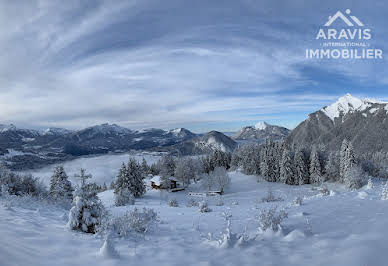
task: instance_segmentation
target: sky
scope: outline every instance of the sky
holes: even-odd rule
[[[252,0],[208,1],[177,0],[161,1],[146,0],[110,1],[47,1],[12,1],[0,1],[0,124],[12,123],[21,127],[61,127],[76,129],[108,122],[134,129],[155,127],[166,129],[184,127],[196,132],[205,132],[210,130],[231,131],[262,121],[293,128],[311,113],[333,102],[348,92],[355,96],[388,100],[388,65],[385,57],[379,60],[305,59],[305,50],[319,46],[315,38],[318,31],[335,12],[348,9],[372,31],[371,45],[388,53],[387,2],[383,1]]]

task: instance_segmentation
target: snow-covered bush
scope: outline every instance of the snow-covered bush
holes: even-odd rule
[[[216,206],[223,206],[224,204],[223,200],[221,196],[219,196],[216,201]]]
[[[202,201],[200,202],[199,203],[199,211],[202,213],[209,212],[213,211],[208,207],[208,205],[206,201]]]
[[[186,206],[189,207],[199,206],[199,204],[195,199],[191,198],[188,200],[188,201]]]
[[[86,233],[96,233],[101,225],[103,216],[106,215],[106,212],[103,205],[97,195],[94,184],[85,184],[75,192],[75,196],[73,200],[73,207],[70,209],[68,225],[70,229],[75,230],[80,230]]]
[[[368,181],[366,188],[367,189],[373,189],[374,185],[373,186],[373,182],[371,178],[369,178]]]
[[[344,183],[347,188],[352,189],[358,189],[365,185],[366,181],[365,180],[365,174],[359,166],[353,166],[345,171],[344,176]]]
[[[302,206],[303,198],[298,196],[298,197],[295,198],[293,204],[296,206],[300,206],[301,204]]]
[[[178,207],[179,206],[178,201],[174,198],[172,199],[170,199],[168,203],[170,207]]]
[[[322,185],[319,189],[318,187],[318,191],[322,194],[320,195],[327,196],[330,194],[330,190],[328,189],[326,185]]]
[[[139,211],[136,207],[132,210],[127,212],[122,216],[116,217],[111,220],[111,225],[113,232],[117,233],[120,237],[125,237],[133,233],[141,233],[143,234],[149,231],[152,226],[156,224],[158,220],[158,216],[156,212],[152,209],[143,208],[143,211]]]
[[[232,233],[231,226],[231,219],[232,215],[227,215],[223,214],[226,220],[226,228],[225,233],[224,231],[219,239],[213,239],[212,235],[210,233],[209,238],[209,242],[216,246],[216,247],[223,248],[229,248],[240,247],[246,243],[249,240],[247,235],[244,233],[240,234]]]
[[[272,231],[277,231],[281,228],[281,224],[284,219],[288,217],[288,213],[283,210],[277,211],[277,210],[276,206],[275,208],[271,208],[266,210],[262,210],[258,216],[257,217],[259,224],[259,230],[263,232],[269,229],[274,230]]]
[[[3,169],[0,172],[0,187],[4,187],[10,195],[23,196],[28,195],[42,198],[47,196],[47,192],[46,188],[40,180],[30,175],[25,175],[17,174],[7,170]]]
[[[134,205],[135,203],[135,198],[131,192],[126,188],[122,189],[117,191],[119,192],[116,193],[114,198],[115,202],[115,206],[121,206],[130,205]]]
[[[388,200],[388,181],[384,184],[381,194],[381,199],[384,200]]]
[[[284,200],[280,197],[275,196],[275,195],[270,188],[269,190],[268,188],[267,195],[264,197],[263,197],[261,201],[264,202],[273,202],[282,201]]]

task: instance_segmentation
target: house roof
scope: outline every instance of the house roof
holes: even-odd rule
[[[154,176],[150,181],[154,183],[155,183],[155,185],[159,186],[161,183],[161,177],[159,176]]]
[[[158,186],[160,185],[162,181],[161,182],[161,177],[159,176],[155,176],[151,179],[149,180],[154,183],[154,184]],[[178,180],[174,177],[170,177],[168,178],[171,182],[172,181],[178,182]]]

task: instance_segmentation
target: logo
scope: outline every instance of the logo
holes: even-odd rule
[[[337,18],[341,18],[349,27],[353,27],[354,25],[342,12],[338,11],[334,16],[329,16],[329,19],[324,26],[329,27]],[[363,27],[364,25],[358,18],[354,16],[350,16],[354,23],[356,23],[358,26]],[[351,12],[348,8],[345,13],[349,15]]]
[[[333,16],[329,16],[327,22],[318,31],[315,37],[315,39],[320,47],[319,49],[306,49],[306,58],[309,59],[383,59],[383,50],[371,47],[372,34],[371,29],[367,28],[359,18],[351,14],[351,9],[346,9],[345,14],[338,10]]]

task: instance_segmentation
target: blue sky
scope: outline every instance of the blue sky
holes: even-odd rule
[[[388,100],[387,90],[388,76],[387,60],[309,60],[305,58],[305,49],[317,47],[316,34],[331,15],[349,8],[372,32],[372,46],[388,52],[386,11],[388,4],[383,1],[285,1],[275,0],[185,1],[181,0],[157,1],[143,0],[126,1],[0,1],[0,8],[0,108],[0,123],[11,123],[27,127],[54,127],[79,128],[106,122],[115,123],[134,129],[156,127],[165,129],[183,127],[199,132],[211,130],[234,131],[245,125],[252,125],[261,120],[293,128],[310,114],[349,92],[355,96]]]

